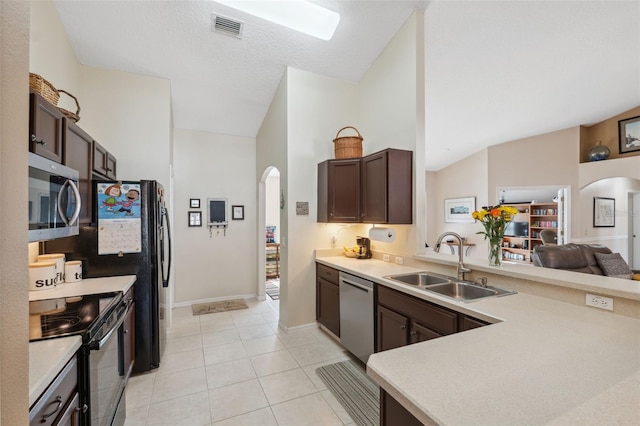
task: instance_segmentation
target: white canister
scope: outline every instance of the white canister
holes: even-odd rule
[[[56,262],[36,262],[34,263],[29,263],[29,289],[35,291],[55,288],[57,280]]]
[[[42,254],[37,257],[38,262],[56,262],[57,278],[57,284],[62,284],[65,280],[64,274],[65,272],[65,254]]]
[[[81,281],[82,279],[82,262],[77,260],[73,261],[69,261],[65,263],[65,281],[66,283]]]

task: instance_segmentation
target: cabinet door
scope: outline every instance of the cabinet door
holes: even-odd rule
[[[135,360],[135,303],[133,303],[121,327],[121,333],[123,352],[123,364],[120,371],[121,375],[129,376]]]
[[[413,155],[412,151],[393,149],[387,149],[362,158],[362,179],[361,183],[362,205],[362,213],[361,218],[362,222],[373,223],[411,224],[413,215],[412,201],[413,197]]]
[[[105,177],[107,176],[107,158],[108,154],[107,150],[103,147],[97,142],[93,140],[93,172],[97,173]]]
[[[406,317],[382,306],[378,305],[377,310],[377,352],[391,349],[403,346],[409,345],[408,333],[409,319]]]
[[[382,389],[380,391],[380,426],[422,426],[422,423],[390,395]]]
[[[106,162],[106,170],[107,174],[106,174],[108,178],[115,180],[117,176],[116,169],[117,165],[117,161],[115,157],[110,153],[107,153]]]
[[[318,222],[360,222],[360,159],[348,159],[346,160],[328,160],[318,165]]]
[[[30,93],[29,150],[34,153],[40,155],[58,163],[62,163],[63,159],[63,143],[62,139],[63,125],[63,115],[57,107],[51,104],[38,94]]]
[[[481,327],[489,324],[485,322],[478,319],[461,314],[460,317],[460,331],[463,331]]]
[[[411,324],[410,339],[411,344],[420,342],[436,338],[443,336],[442,335],[428,328],[423,326],[418,323],[414,322]]]
[[[79,187],[82,203],[79,219],[80,224],[87,224],[91,223],[92,217],[92,188],[91,184],[92,172],[92,141],[91,137],[70,120],[64,119],[65,129],[63,138],[65,147],[63,159],[63,164],[79,172]]]
[[[383,151],[363,158],[361,162],[362,166],[361,174],[362,180],[361,186],[362,202],[362,208],[361,217],[364,222],[383,223],[387,223],[387,208],[388,204],[387,199],[387,152]]]
[[[339,290],[339,286],[323,279],[324,278],[318,278],[317,283],[317,320],[334,334],[338,337],[340,337],[340,313]]]

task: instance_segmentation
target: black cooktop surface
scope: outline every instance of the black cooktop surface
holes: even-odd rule
[[[50,338],[62,337],[74,335],[81,335],[84,343],[99,328],[102,320],[114,308],[122,298],[122,293],[114,292],[42,300],[29,302],[30,313],[29,332],[30,341],[42,340]]]

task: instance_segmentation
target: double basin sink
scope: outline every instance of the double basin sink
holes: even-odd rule
[[[451,298],[458,301],[469,302],[483,298],[504,296],[517,293],[515,291],[507,290],[490,286],[485,286],[475,283],[466,281],[462,281],[452,277],[429,272],[418,272],[403,274],[386,276],[384,278],[414,286],[423,290]]]

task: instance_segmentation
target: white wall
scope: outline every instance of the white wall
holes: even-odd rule
[[[9,425],[28,424],[29,397],[28,354],[28,320],[27,213],[28,176],[27,169],[28,101],[29,8],[30,2],[8,2],[2,1],[0,7],[0,198],[7,201],[0,208],[0,404],[0,424]]]
[[[175,301],[177,305],[200,301],[220,300],[245,296],[255,296],[257,291],[257,263],[256,206],[255,139],[222,135],[182,129],[174,129],[175,210],[174,214],[175,284]],[[206,225],[207,209],[206,198],[226,198],[228,202],[228,213],[229,224],[226,233],[214,229],[211,236]],[[188,214],[190,210],[202,211],[203,227],[188,227]],[[231,220],[231,205],[244,205],[245,220]],[[191,209],[189,203],[190,198],[200,198],[201,209]]]

